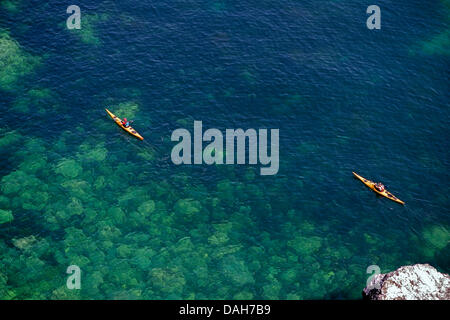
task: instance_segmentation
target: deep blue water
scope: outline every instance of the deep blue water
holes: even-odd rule
[[[82,11],[82,30],[68,31],[65,26],[67,4],[18,1],[14,11],[0,6],[0,31],[7,31],[25,53],[41,59],[40,63],[13,82],[8,91],[0,86],[0,140],[12,132],[21,134],[21,140],[2,145],[0,174],[3,200],[0,209],[13,211],[14,221],[0,225],[1,273],[7,277],[6,285],[18,298],[65,298],[54,290],[65,286],[65,267],[80,263],[88,284],[93,274],[103,280],[93,288],[81,290],[76,298],[260,298],[275,299],[358,298],[367,278],[366,267],[376,263],[384,273],[405,264],[428,263],[445,272],[449,272],[449,85],[449,1],[382,1],[382,30],[366,29],[368,1],[183,1],[153,2],[129,1],[77,1]],[[191,128],[194,120],[202,120],[204,128],[280,128],[280,170],[276,176],[259,176],[259,166],[175,166],[170,162],[171,132],[179,127]],[[118,114],[130,112],[131,104],[139,108],[131,113],[135,127],[146,139],[141,143],[119,129],[104,113],[105,105]],[[353,170],[372,180],[382,181],[392,193],[407,203],[403,206],[379,197],[351,176]],[[8,192],[4,178],[20,170],[40,180],[40,186],[21,180],[21,192]],[[34,89],[50,89],[52,96],[27,102],[28,110],[13,107]],[[82,172],[70,177],[57,170],[64,159],[74,159],[82,168]],[[158,209],[141,221],[135,217],[141,203],[152,198]],[[21,195],[27,190],[32,193],[44,190],[48,197],[43,206],[22,204],[32,200]],[[13,240],[34,236],[41,249],[19,249]],[[110,222],[120,233],[105,244],[100,230]],[[75,197],[84,209],[76,214],[59,214]],[[223,242],[211,240],[220,224],[232,223]],[[187,209],[176,205],[181,198],[194,200],[198,212],[186,216]],[[95,148],[106,148],[107,156],[97,162],[84,155]],[[125,217],[111,222],[111,208],[121,208]],[[44,158],[46,163],[31,171],[22,168]],[[84,233],[85,241],[72,241],[77,230]],[[38,269],[30,281],[24,274],[29,269]],[[94,187],[100,176],[106,181],[103,187]],[[190,244],[183,249],[178,248],[187,236]],[[138,249],[148,249],[153,253],[148,257]],[[152,159],[137,155],[143,152],[154,155]],[[134,194],[134,198],[119,199],[125,194]],[[67,188],[67,183],[76,183],[75,190]],[[123,254],[123,244],[133,250]]]

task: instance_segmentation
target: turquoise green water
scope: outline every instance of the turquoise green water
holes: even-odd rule
[[[382,30],[370,32],[365,26],[367,4],[356,1],[287,1],[282,4],[265,1],[174,1],[160,5],[136,1],[79,3],[82,10],[82,30],[67,31],[65,5],[10,0],[0,2],[0,265],[0,299],[359,299],[367,278],[366,267],[377,264],[384,273],[412,263],[429,263],[446,273],[450,267],[449,169],[449,1],[386,1],[382,7]],[[280,128],[280,170],[276,176],[260,176],[258,166],[175,166],[170,159],[172,131],[180,127],[192,129],[194,120],[202,120],[204,128]],[[379,197],[352,177],[352,171],[385,184],[391,192],[407,203],[403,206]],[[106,106],[118,116],[135,120],[133,125],[146,139],[142,142],[126,134],[103,112]],[[67,290],[67,266],[78,265],[82,273],[80,290]]]

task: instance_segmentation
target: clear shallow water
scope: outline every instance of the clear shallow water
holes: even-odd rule
[[[144,4],[138,1],[79,3],[83,15],[81,32],[65,30],[65,6],[12,0],[0,7],[1,59],[9,69],[0,73],[0,99],[2,128],[0,132],[0,209],[13,213],[14,220],[0,225],[0,292],[3,298],[159,299],[176,298],[358,299],[367,279],[366,268],[376,263],[384,273],[405,264],[428,263],[445,272],[449,272],[448,131],[449,2],[392,1],[382,5],[382,30],[373,33],[365,28],[365,5],[355,1],[288,1],[283,4],[257,1],[173,1],[168,4]],[[175,128],[193,126],[193,120],[202,120],[204,128],[280,128],[280,170],[277,176],[259,176],[259,166],[174,166],[170,161],[170,135]],[[351,176],[351,170],[383,183],[407,205],[403,206],[378,197]],[[146,140],[140,143],[114,125],[102,109],[107,106],[119,116],[128,116]],[[73,263],[82,267],[82,289],[76,292],[65,290],[66,268]]]

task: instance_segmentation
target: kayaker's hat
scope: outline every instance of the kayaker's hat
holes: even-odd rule
[[[124,118],[124,121],[127,121],[127,118]]]

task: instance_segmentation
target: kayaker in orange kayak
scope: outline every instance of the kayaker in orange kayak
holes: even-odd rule
[[[112,113],[107,109],[104,110],[108,113],[108,114],[115,122],[119,126],[130,134],[136,137],[141,140],[145,139],[136,131],[136,130],[131,127],[132,120],[123,119],[123,120]]]
[[[124,118],[122,121],[122,125],[126,128],[128,128],[130,125],[129,120],[128,122],[127,118]]]
[[[361,181],[368,187],[373,191],[380,195],[385,197],[391,200],[404,205],[406,203],[396,197],[391,193],[387,191],[384,185],[380,183],[376,183],[356,174],[355,172],[352,172],[355,177]]]

